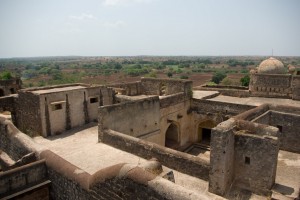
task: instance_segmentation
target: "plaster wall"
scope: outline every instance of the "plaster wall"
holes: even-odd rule
[[[58,134],[64,131],[74,127],[80,126],[86,123],[97,120],[98,116],[98,108],[100,104],[109,105],[113,103],[113,93],[112,89],[108,88],[100,87],[89,87],[91,88],[86,88],[66,91],[53,93],[48,93],[39,95],[40,99],[40,105],[42,124],[43,129],[42,134],[45,137],[49,135],[53,135]],[[61,104],[61,109],[55,109],[55,104]]]
[[[160,116],[159,104],[159,100],[157,96],[155,97],[150,97],[146,99],[132,101],[116,104],[109,106],[103,106],[99,108],[99,119],[98,119],[100,130],[105,129],[111,129],[131,136],[147,138],[147,136],[151,136],[152,140],[155,140],[154,136],[159,134],[160,125],[160,121],[159,114]],[[101,141],[101,134],[99,138]]]
[[[89,122],[94,121],[96,121],[98,117],[98,107],[99,107],[101,102],[101,98],[103,98],[100,94],[100,90],[101,89],[97,88],[86,89],[86,102],[87,106],[88,120]]]
[[[160,109],[160,143],[156,143],[165,146],[165,142],[166,134],[167,130],[171,124],[172,123],[176,125],[179,129],[179,136],[180,146],[181,146],[192,140],[194,131],[192,126],[191,125],[192,119],[192,115],[187,113],[190,107],[190,100],[185,100],[182,102],[178,103],[175,105],[163,108]]]

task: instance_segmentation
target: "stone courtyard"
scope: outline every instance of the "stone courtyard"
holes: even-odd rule
[[[63,158],[82,169],[91,174],[95,173],[99,170],[119,163],[120,161],[138,166],[146,162],[146,160],[135,155],[125,152],[102,143],[97,143],[97,137],[98,131],[96,123],[92,123],[83,127],[77,128],[63,133],[59,135],[46,138],[40,136],[33,138],[35,142],[40,145],[55,152]],[[279,151],[276,179],[274,188],[274,192],[294,198],[298,195],[298,188],[300,188],[300,161],[300,155],[298,154],[285,151]],[[208,193],[208,183],[200,179],[179,172],[173,169],[163,166],[163,170],[166,172],[172,170],[175,178],[175,183],[186,188],[202,195],[206,194],[206,198],[219,200],[224,198]],[[238,188],[233,188],[233,190],[229,192],[228,197],[232,198],[241,199],[245,198],[254,200],[267,199],[254,194],[249,193]],[[200,152],[195,149],[195,154],[191,153],[196,156]],[[207,154],[209,160],[209,151],[204,151],[204,154]],[[283,198],[280,194],[279,198]]]

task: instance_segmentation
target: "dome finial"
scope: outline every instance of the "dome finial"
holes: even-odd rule
[[[270,57],[273,57],[273,47],[272,50],[272,56]]]

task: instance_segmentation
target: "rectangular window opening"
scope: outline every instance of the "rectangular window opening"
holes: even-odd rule
[[[63,109],[62,108],[62,104],[55,104],[53,105],[52,106],[52,111],[59,110]]]
[[[277,129],[278,128],[280,132],[282,132],[282,128],[284,128],[280,125],[277,125]]]
[[[97,97],[93,97],[91,98],[90,99],[90,103],[97,103],[98,102],[98,98]]]
[[[246,155],[245,160],[245,164],[250,165],[250,157],[247,157]]]

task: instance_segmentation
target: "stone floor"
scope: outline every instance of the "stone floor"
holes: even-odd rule
[[[300,154],[288,152],[286,151],[279,151],[277,167],[277,171],[275,183],[276,183],[273,188],[273,192],[276,193],[282,194],[289,197],[296,198],[298,194],[299,196],[300,182]]]
[[[291,99],[270,98],[254,97],[249,97],[243,98],[235,97],[220,95],[219,96],[212,98],[211,98],[208,100],[215,101],[224,102],[240,104],[257,106],[261,105],[265,103],[274,104],[288,105],[291,106],[300,107],[300,101],[295,101]]]
[[[146,161],[139,157],[112,147],[108,145],[102,143],[98,143],[98,127],[96,123],[92,123],[86,126],[70,130],[62,134],[46,138],[40,137],[35,137],[34,141],[49,149],[63,158],[82,169],[91,174],[92,174],[101,169],[117,164],[121,163],[138,164]]]

